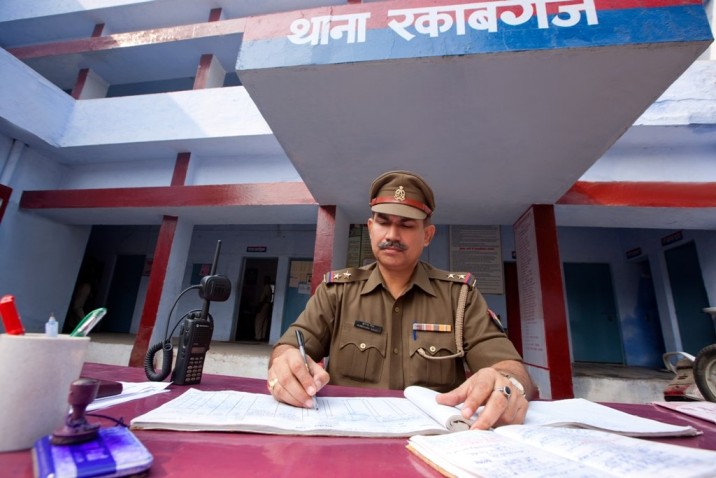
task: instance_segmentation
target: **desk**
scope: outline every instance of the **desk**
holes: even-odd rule
[[[289,476],[293,478],[308,477],[375,476],[379,475],[437,477],[442,476],[405,449],[406,438],[359,438],[288,436],[215,432],[184,432],[137,430],[133,431],[154,456],[150,477],[209,476],[213,477],[232,476],[273,477]],[[689,424],[703,431],[703,436],[662,439],[658,441],[692,447],[716,450],[716,425],[652,405],[606,404],[623,411],[637,415],[679,425]],[[187,386],[169,386],[169,392],[115,406],[96,412],[117,418],[123,417],[126,422],[180,395],[186,390]],[[238,390],[257,393],[267,393],[265,380],[205,374],[198,388],[202,390]],[[129,382],[147,382],[143,369],[87,363],[83,369],[82,376]],[[31,451],[0,453],[0,476],[32,477]],[[323,396],[402,396],[402,392],[382,390],[327,386],[319,394]],[[103,426],[112,424],[102,420]]]

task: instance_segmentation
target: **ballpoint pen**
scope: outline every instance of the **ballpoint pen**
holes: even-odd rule
[[[86,336],[107,313],[107,308],[99,308],[92,311],[85,316],[79,324],[70,334],[70,336],[78,337],[82,337]]]
[[[304,337],[300,329],[296,329],[296,336],[299,350],[303,359],[306,368],[310,375],[310,370],[307,358],[305,351],[304,341]],[[313,401],[314,409],[318,409],[317,400],[317,396],[312,397]]]

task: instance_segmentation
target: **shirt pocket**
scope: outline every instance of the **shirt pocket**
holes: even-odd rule
[[[409,377],[405,385],[421,385],[439,391],[449,391],[458,383],[464,379],[464,372],[462,377],[458,376],[457,364],[463,360],[458,358],[442,359],[436,359],[432,357],[441,357],[448,356],[458,353],[454,333],[418,331],[415,340],[411,338],[409,348],[410,352]],[[429,358],[422,357],[417,351],[422,348]]]
[[[343,329],[340,337],[337,363],[339,372],[346,377],[357,381],[369,383],[377,383],[381,380],[382,372],[385,363],[387,338],[385,334],[378,334],[356,328]]]

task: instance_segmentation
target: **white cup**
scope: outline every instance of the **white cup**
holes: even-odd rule
[[[50,337],[42,334],[9,335],[0,333],[0,430],[0,452],[19,450],[31,448],[36,440],[51,433],[64,424],[69,410],[68,398],[70,384],[79,378],[89,343],[90,337],[72,337],[65,335]]]

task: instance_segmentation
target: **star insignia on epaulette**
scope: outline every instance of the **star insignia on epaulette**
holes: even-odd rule
[[[456,276],[452,273],[450,273],[446,276],[450,279],[454,279],[455,277]]]
[[[465,279],[466,277],[466,275],[465,274],[462,274],[458,275],[458,278],[461,279]]]
[[[351,273],[347,272],[346,271],[343,275],[347,278],[349,278],[351,275]]]
[[[340,273],[338,273],[333,276],[335,277],[333,278],[338,279],[342,277],[342,274]]]

